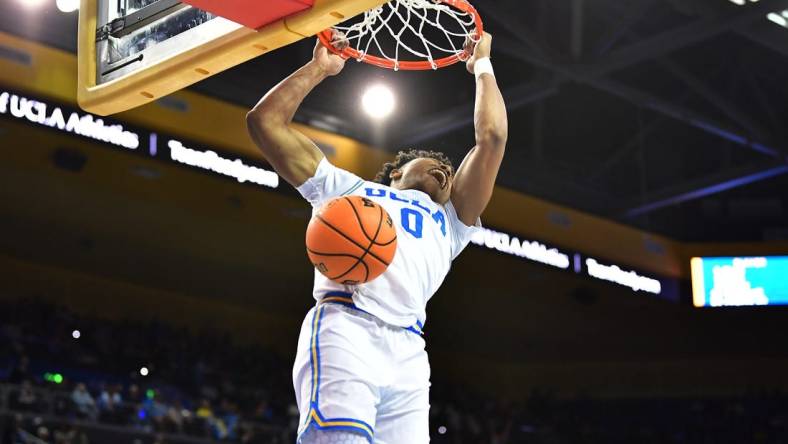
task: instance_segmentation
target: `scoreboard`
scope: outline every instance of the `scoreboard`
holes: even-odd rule
[[[696,257],[691,259],[693,303],[696,307],[704,307],[772,305],[788,305],[788,256],[762,256],[760,257]]]

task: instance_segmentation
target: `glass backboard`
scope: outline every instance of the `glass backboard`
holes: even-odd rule
[[[256,5],[264,5],[268,17],[272,10],[282,11],[281,17],[274,15],[274,21],[257,30],[249,28],[179,0],[81,0],[79,38],[79,79],[78,102],[83,109],[101,116],[128,110],[164,96],[248,60],[315,34],[348,18],[384,3],[388,0],[309,0],[293,14],[292,0],[260,0]],[[249,0],[216,0],[216,2],[237,2],[239,7],[249,4]],[[205,0],[200,0],[200,4],[212,3]]]

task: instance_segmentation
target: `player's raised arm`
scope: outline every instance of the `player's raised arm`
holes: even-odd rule
[[[269,91],[246,116],[248,130],[253,140],[279,175],[296,188],[314,175],[323,154],[311,140],[290,126],[295,113],[308,93],[327,77],[338,74],[343,69],[345,61],[340,57],[332,54],[318,41],[314,50],[312,60]]]
[[[467,63],[468,70],[476,75],[476,93],[474,117],[476,144],[466,156],[456,173],[452,189],[451,200],[461,221],[467,225],[473,225],[489,203],[497,176],[504,154],[508,133],[508,124],[505,104],[493,73],[489,57],[491,48],[492,36],[485,32],[480,42],[476,45],[472,56]]]

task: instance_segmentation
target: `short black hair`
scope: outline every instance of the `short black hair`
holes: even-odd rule
[[[406,151],[400,151],[397,155],[394,161],[385,163],[382,168],[377,174],[374,181],[388,186],[391,184],[391,180],[390,175],[393,170],[401,168],[411,161],[421,158],[429,158],[434,159],[454,169],[452,162],[445,154],[441,152],[428,150],[411,149]]]

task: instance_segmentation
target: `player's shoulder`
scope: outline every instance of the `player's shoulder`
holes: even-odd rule
[[[352,176],[356,178],[360,178],[359,176],[352,172],[342,167],[338,166],[329,160],[325,155],[320,161],[317,166],[316,171],[316,175],[335,174],[345,176]]]

